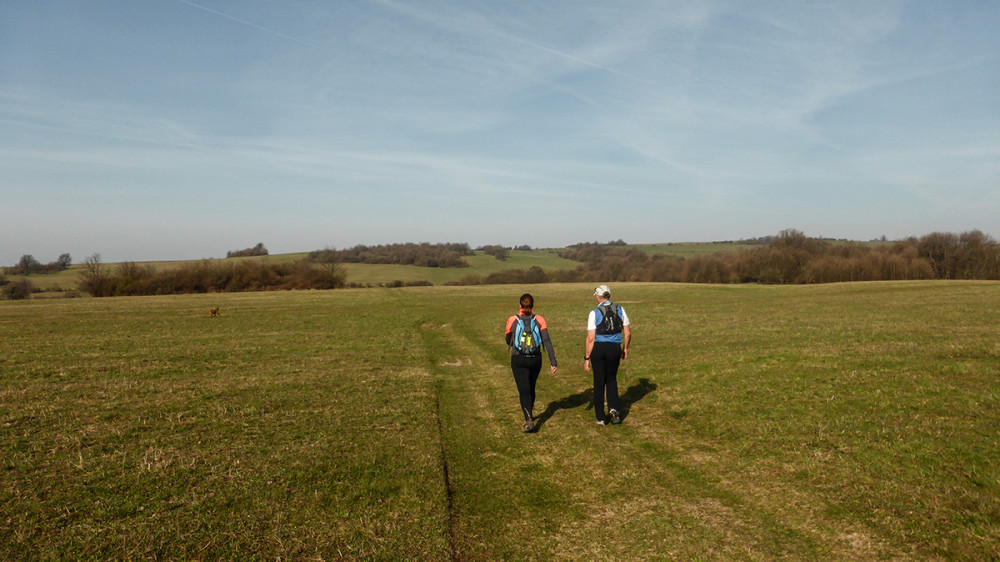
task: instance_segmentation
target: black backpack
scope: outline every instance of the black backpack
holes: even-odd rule
[[[595,310],[601,316],[597,321],[596,334],[601,335],[609,335],[621,333],[623,329],[623,322],[619,307],[610,302],[598,306]]]

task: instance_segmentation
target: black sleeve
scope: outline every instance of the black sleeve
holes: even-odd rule
[[[557,366],[556,358],[553,346],[547,329],[540,331],[543,346],[547,351],[551,367],[552,366]]]

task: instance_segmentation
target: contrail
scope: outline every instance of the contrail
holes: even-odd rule
[[[515,36],[506,33],[497,29],[486,29],[482,32],[507,41],[521,44],[565,59],[570,61],[609,73],[618,75],[636,81],[649,83],[649,81],[637,76],[620,71],[580,57]],[[468,27],[461,22],[454,24],[442,22],[440,18],[395,0],[372,0],[376,3],[413,18],[435,26],[442,27],[454,32],[469,33]],[[451,18],[453,22],[456,18]]]
[[[287,35],[282,33],[224,13],[208,8],[187,0],[176,0],[179,2],[204,11],[236,22],[282,38],[312,47],[317,47],[317,46],[292,36]]]
[[[498,31],[490,31],[494,35],[500,37],[509,41],[516,42],[566,59],[584,65],[613,74],[641,82],[649,82],[636,76],[604,66],[600,64],[536,43]]]

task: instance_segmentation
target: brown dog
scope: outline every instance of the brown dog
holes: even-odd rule
[[[220,316],[219,309],[217,306],[216,308],[210,309],[209,312],[209,316],[212,317],[216,317]]]

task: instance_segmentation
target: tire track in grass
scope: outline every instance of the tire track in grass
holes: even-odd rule
[[[513,381],[508,368],[499,358],[500,345],[491,353],[461,329],[449,324],[425,323],[422,328],[430,367],[435,374],[440,400],[441,435],[453,491],[451,513],[455,558],[460,559],[551,559],[554,555],[552,536],[558,525],[548,514],[563,512],[567,493],[547,468],[549,452],[544,442],[538,443],[537,434],[524,434]]]
[[[484,516],[496,511],[476,509],[479,486],[468,484],[472,472],[463,468],[476,462],[469,459],[494,459],[502,454],[484,443],[497,443],[514,434],[503,429],[508,425],[497,404],[509,402],[503,391],[508,389],[499,381],[508,382],[496,366],[485,364],[474,346],[456,332],[453,324],[429,321],[421,323],[419,332],[423,334],[429,370],[434,374],[437,405],[437,421],[441,446],[441,466],[447,494],[449,530],[453,560],[476,559],[496,556],[492,541],[483,538],[496,533],[479,533]],[[460,435],[475,434],[475,445],[470,446]],[[517,415],[516,402],[511,411]]]
[[[433,333],[434,328],[433,324],[423,323],[416,332],[424,335],[424,348],[428,353],[428,362],[435,379],[435,385],[436,420],[440,447],[440,461],[444,491],[446,498],[449,544],[449,549],[451,560],[459,560],[458,553],[456,549],[456,519],[454,501],[454,485],[452,481],[449,466],[448,452],[444,432],[441,400],[442,390],[442,378],[439,371],[440,367],[435,364],[436,347],[434,339],[429,335]],[[461,359],[456,363],[461,366]]]
[[[729,558],[735,556],[792,557],[796,558],[829,557],[840,559],[870,559],[874,557],[899,557],[900,553],[863,529],[832,519],[824,513],[828,506],[823,499],[806,489],[794,489],[786,482],[760,475],[746,477],[725,470],[730,453],[686,435],[667,410],[651,403],[642,405],[642,411],[620,426],[601,428],[599,437],[606,445],[610,457],[627,457],[630,461],[618,464],[620,470],[639,476],[641,493],[626,496],[620,506],[609,508],[605,518],[608,522],[619,520],[634,533],[648,538],[656,533],[656,525],[665,520],[656,510],[668,507],[679,515],[670,523],[690,526],[680,548],[670,548],[671,557],[703,556]],[[637,512],[646,522],[631,523]],[[630,389],[643,385],[641,377]],[[706,461],[706,457],[715,457],[715,464]],[[697,545],[692,550],[685,543]]]
[[[440,461],[442,468],[443,481],[446,495],[446,503],[448,512],[449,542],[449,548],[452,560],[458,559],[455,547],[456,543],[456,533],[454,509],[454,487],[450,478],[447,450],[445,443],[442,425],[441,406],[441,391],[440,384],[435,384],[436,392],[436,410],[438,434],[440,445]]]

